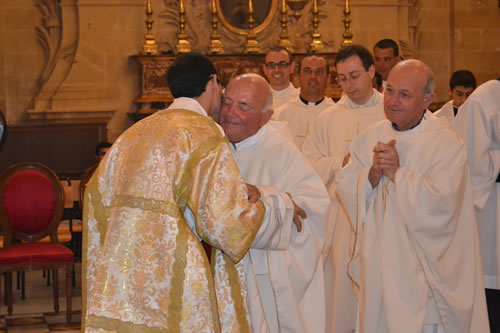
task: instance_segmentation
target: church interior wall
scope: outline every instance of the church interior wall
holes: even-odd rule
[[[106,126],[108,140],[112,141],[134,122],[127,114],[136,112],[138,108],[134,101],[139,91],[138,66],[131,57],[138,54],[144,42],[145,26],[145,0],[18,0],[0,2],[0,107],[11,127],[66,125],[89,123],[99,127]],[[448,98],[448,80],[451,73],[458,69],[469,69],[475,73],[479,84],[500,76],[500,10],[498,0],[350,0],[353,43],[362,44],[371,50],[374,43],[381,38],[392,38],[400,43],[403,54],[408,58],[419,58],[428,63],[435,73],[437,84],[437,102],[445,102]],[[162,52],[173,51],[177,40],[177,13],[178,0],[152,0],[154,26],[153,33]],[[327,52],[337,52],[342,42],[344,0],[318,0],[320,15],[319,31]],[[195,51],[206,52],[210,38],[211,25],[209,7],[210,1],[184,1],[189,39]],[[306,52],[311,39],[310,13],[313,1],[309,0],[300,14],[300,19],[294,20],[288,12],[290,39],[299,52]],[[257,39],[265,50],[279,40],[280,27],[278,12],[267,29],[258,34]],[[228,52],[242,52],[246,37],[230,34],[219,22],[219,30]],[[50,7],[60,4],[60,15],[50,14]],[[95,142],[98,138],[90,138],[88,142]],[[5,156],[5,148],[0,153]]]

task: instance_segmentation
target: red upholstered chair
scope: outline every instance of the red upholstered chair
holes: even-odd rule
[[[55,173],[46,166],[35,163],[21,163],[10,167],[0,176],[0,222],[4,236],[4,248],[0,248],[0,273],[5,273],[6,285],[6,291],[8,302],[8,313],[12,314],[12,271],[23,271],[48,269],[53,270],[54,311],[59,312],[58,285],[57,269],[64,268],[66,272],[67,320],[71,318],[73,254],[71,250],[57,242],[57,229],[63,213],[64,199],[63,188]],[[50,236],[50,242],[44,243],[36,241],[48,236]],[[21,243],[12,243],[13,239],[21,240]]]

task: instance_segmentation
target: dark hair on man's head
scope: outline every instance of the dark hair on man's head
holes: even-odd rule
[[[397,57],[399,54],[399,48],[397,44],[394,40],[390,39],[383,39],[379,41],[374,45],[373,49],[377,48],[384,49],[391,48],[393,49],[394,57]]]
[[[110,148],[112,145],[112,144],[106,141],[102,141],[97,144],[95,148],[95,153],[97,157],[102,149],[106,148]]]
[[[289,58],[289,61],[291,64],[292,60],[292,56],[291,54],[287,49],[283,47],[277,46],[278,47],[274,47],[270,48],[266,54],[266,58],[268,53],[269,54],[271,52],[278,52],[285,51],[287,54]]]
[[[339,62],[343,62],[349,58],[355,56],[359,57],[366,72],[374,63],[372,55],[368,49],[360,45],[356,44],[353,44],[348,46],[342,47],[338,52],[335,59],[335,67]]]
[[[477,84],[476,79],[472,72],[468,70],[458,70],[453,73],[451,77],[449,83],[451,91],[452,90],[457,86],[462,86],[466,88],[471,88],[476,89]]]
[[[298,66],[298,70],[299,76],[301,71],[302,65],[302,63],[305,59],[313,57],[319,58],[325,60],[326,72],[328,75],[330,71],[327,59],[325,57],[314,54],[310,55],[308,55],[303,58],[303,59],[299,61]]]
[[[174,98],[183,97],[188,97],[193,98],[198,97],[205,91],[206,83],[210,80],[212,75],[217,74],[216,68],[210,60],[202,54],[196,53],[186,53],[178,56],[169,68],[167,74],[167,80],[169,88]]]

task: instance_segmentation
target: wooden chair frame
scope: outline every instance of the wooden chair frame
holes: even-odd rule
[[[34,163],[21,163],[12,166],[5,171],[0,178],[0,224],[2,228],[4,236],[4,247],[12,246],[12,239],[18,239],[22,241],[33,242],[41,239],[49,235],[51,243],[57,243],[57,229],[62,217],[64,208],[64,192],[63,187],[55,173],[50,169],[42,164]],[[37,233],[24,233],[17,230],[13,229],[8,220],[4,208],[3,199],[3,195],[7,181],[11,177],[17,173],[26,170],[35,170],[46,175],[51,182],[56,192],[56,205],[54,215],[47,228]],[[12,314],[12,272],[16,271],[49,270],[53,270],[53,280],[54,308],[55,312],[59,312],[58,271],[59,268],[64,268],[66,273],[66,315],[68,323],[71,319],[72,305],[72,281],[73,263],[61,262],[36,264],[20,265],[16,264],[4,265],[0,265],[0,273],[5,273],[6,294],[8,301],[8,313]]]

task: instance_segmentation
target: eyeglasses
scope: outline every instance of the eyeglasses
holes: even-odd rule
[[[348,77],[344,75],[340,75],[336,77],[336,81],[340,84],[344,84],[348,82],[347,81],[351,82],[355,82],[356,81],[361,77],[362,73],[360,72],[351,72]]]
[[[277,68],[284,69],[286,68],[291,64],[285,61],[281,61],[277,63],[275,62],[269,62],[264,65],[269,69],[273,69],[277,66],[279,67]]]

